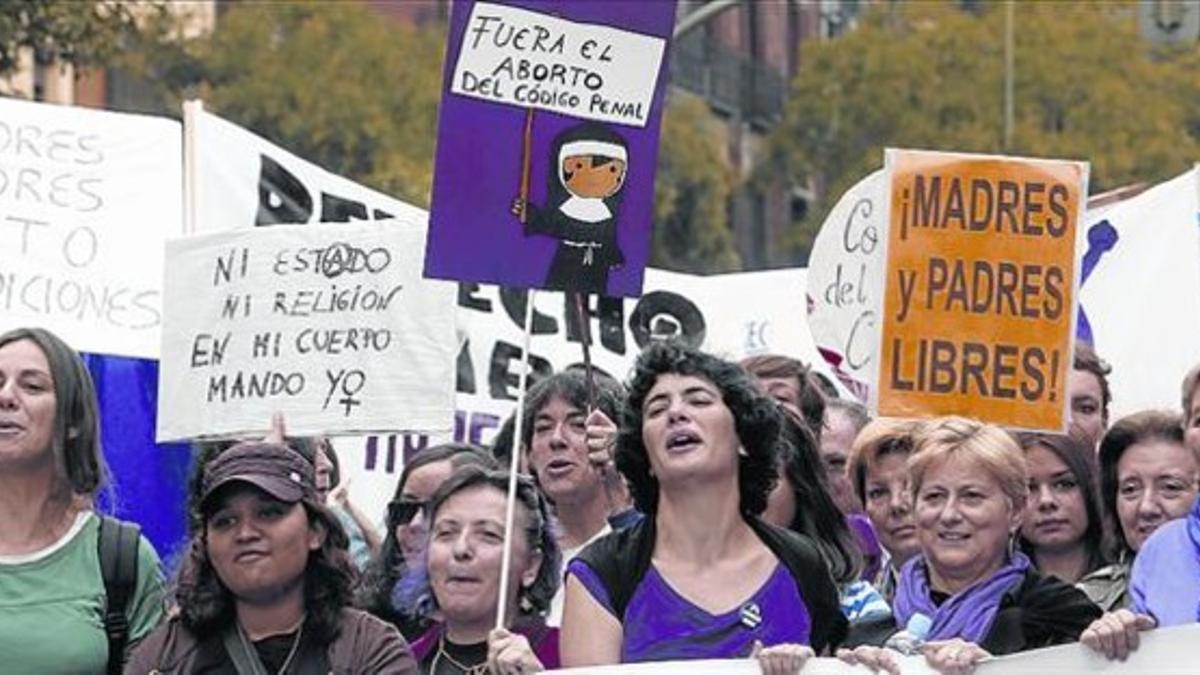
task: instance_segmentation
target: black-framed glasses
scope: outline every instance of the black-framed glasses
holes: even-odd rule
[[[388,502],[388,521],[392,528],[402,525],[409,525],[419,512],[423,511],[427,505],[426,501],[400,499]]]

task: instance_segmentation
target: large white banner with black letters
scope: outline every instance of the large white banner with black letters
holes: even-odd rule
[[[185,105],[185,122],[189,139],[188,159],[195,231],[202,232],[286,223],[344,222],[395,218],[404,221],[425,223],[428,215],[425,211],[323,169],[241,127],[203,110],[197,101]]]
[[[0,98],[0,330],[30,325],[52,329],[79,351],[152,358],[158,354],[162,306],[163,241],[182,232],[181,125],[173,120]]]

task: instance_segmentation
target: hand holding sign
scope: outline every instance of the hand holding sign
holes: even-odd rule
[[[585,429],[586,441],[589,451],[589,460],[595,465],[602,468],[610,467],[613,460],[618,432],[618,428],[612,420],[600,409],[594,409],[585,420]]]
[[[286,432],[285,417],[282,412],[274,412],[271,419],[270,431],[263,440],[268,443],[281,444],[285,442]]]

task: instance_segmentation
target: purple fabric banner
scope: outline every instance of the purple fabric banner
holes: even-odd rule
[[[649,252],[653,207],[653,189],[675,2],[500,0],[457,0],[452,7],[441,104],[425,275],[430,277],[626,296],[639,296]]]

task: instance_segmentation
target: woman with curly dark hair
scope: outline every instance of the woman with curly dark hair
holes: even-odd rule
[[[847,622],[840,612],[837,589],[819,550],[808,537],[765,523],[759,517],[776,480],[781,418],[777,404],[759,392],[740,366],[677,343],[656,343],[638,357],[621,426],[616,463],[629,482],[637,507],[647,516],[640,524],[596,541],[568,566],[566,604],[561,641],[564,666],[756,655],[768,672],[794,672],[811,653],[835,646],[843,637]]]
[[[406,462],[388,507],[385,536],[380,553],[368,565],[356,594],[356,606],[396,626],[404,637],[410,640],[424,633],[431,623],[427,617],[404,613],[393,601],[397,584],[407,573],[410,561],[423,557],[428,531],[427,508],[432,497],[455,470],[465,466],[478,466],[491,469],[497,467],[495,461],[481,448],[469,444],[447,443],[423,449]]]
[[[337,519],[318,501],[313,466],[295,451],[280,443],[247,441],[228,448],[204,467],[197,500],[190,505],[202,525],[192,536],[188,556],[180,570],[175,594],[179,614],[148,637],[136,650],[125,673],[182,673],[219,671],[293,673],[305,672],[414,673],[417,669],[407,645],[393,627],[365,613],[348,607],[355,576],[347,552],[348,540]]]
[[[554,532],[549,504],[528,476],[517,478],[514,511],[515,536],[505,537],[509,474],[476,466],[457,468],[429,502],[430,540],[422,558],[399,586],[396,598],[409,614],[422,614],[440,619],[424,635],[414,640],[412,646],[423,673],[430,675],[453,675],[484,671],[500,674],[530,672],[559,667],[558,629],[546,625],[547,612],[560,585],[562,554]],[[512,555],[504,603],[505,629],[494,629],[500,602],[502,555],[506,541]]]

